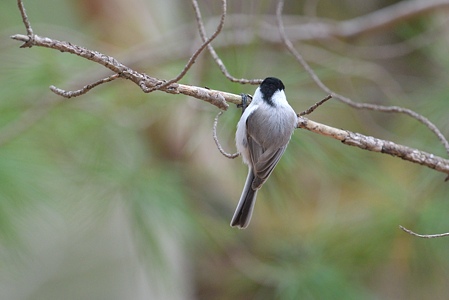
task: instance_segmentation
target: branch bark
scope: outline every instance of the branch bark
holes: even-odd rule
[[[449,175],[449,160],[442,158],[426,152],[392,142],[344,130],[339,129],[315,122],[303,117],[298,117],[298,128],[302,128],[326,136],[336,139],[347,145],[358,147],[358,148],[375,152],[388,154],[415,163],[428,167],[437,171],[445,173]]]
[[[10,38],[23,42],[27,47],[38,46],[57,50],[61,52],[67,52],[100,64],[114,72],[120,77],[131,81],[138,85],[144,92],[151,92],[156,88],[167,93],[174,94],[182,94],[196,98],[210,103],[223,110],[227,110],[229,106],[226,102],[237,104],[241,103],[241,96],[225,92],[199,87],[181,84],[177,83],[173,83],[163,88],[158,88],[165,83],[165,81],[138,72],[126,66],[111,56],[63,41],[61,41],[33,34],[31,39],[28,35],[16,34]],[[92,88],[85,88],[83,93],[78,92],[80,91],[69,92],[53,87],[51,91],[58,91],[58,94],[68,98],[81,95],[90,90]],[[104,83],[110,81],[102,79],[95,83]],[[91,84],[95,86],[100,84]]]

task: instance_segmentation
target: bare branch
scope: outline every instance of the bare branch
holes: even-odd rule
[[[402,1],[364,16],[350,20],[351,21],[342,22],[336,31],[341,36],[349,38],[368,32],[377,31],[381,30],[419,15],[427,13],[427,12],[449,7],[449,0],[428,0],[424,1],[420,0],[415,0],[413,1]]]
[[[444,173],[449,174],[449,160],[439,157],[429,153],[405,146],[393,143],[394,142],[378,139],[370,136],[366,136],[361,134],[339,129],[315,122],[303,117],[299,117],[297,127],[309,130],[310,131],[339,140],[344,144],[375,152],[389,154],[396,157],[431,168]]]
[[[22,18],[24,24],[26,29],[29,40],[22,45],[21,48],[30,47],[32,46],[32,43],[31,43],[34,37],[34,34],[30,23],[24,6],[22,0],[18,0],[18,5]]]
[[[119,74],[122,78],[130,80],[139,86],[144,92],[148,92],[158,85],[162,85],[164,81],[136,71],[122,64],[114,58],[101,53],[97,51],[90,50],[80,46],[74,45],[70,43],[36,35],[34,35],[32,41],[27,35],[16,34],[10,38],[28,43],[33,46],[39,46],[53,49],[73,54],[97,63],[101,64],[115,73]],[[182,94],[194,97],[210,103],[225,111],[228,107],[227,102],[238,104],[241,103],[241,96],[229,93],[203,88],[175,83],[163,88],[158,88],[162,91],[173,94]]]
[[[66,98],[70,98],[79,96],[85,94],[93,88],[101,84],[112,81],[120,77],[120,75],[118,74],[114,74],[110,76],[99,80],[93,83],[89,84],[85,86],[81,89],[74,91],[66,91],[61,89],[54,86],[50,86],[50,90],[54,92],[56,94],[62,96]]]
[[[209,89],[167,82],[136,71],[124,65],[114,58],[98,52],[80,46],[74,45],[68,42],[60,41],[46,37],[42,37],[33,34],[31,26],[21,0],[18,0],[19,8],[22,14],[22,19],[27,30],[30,35],[28,36],[17,34],[10,37],[16,40],[23,41],[27,47],[38,46],[49,48],[73,54],[103,65],[121,77],[130,80],[139,86],[143,91],[147,93],[156,89],[173,94],[182,94],[194,97],[210,103],[225,111],[228,107],[227,102],[238,104],[241,103],[241,96]],[[218,35],[222,28],[226,11],[226,1],[223,0],[223,11],[222,20],[215,33],[209,40],[210,42]],[[68,95],[71,93],[58,88],[52,87],[52,91],[63,95]],[[80,90],[85,92],[102,83],[98,81]],[[192,56],[191,61],[195,62],[195,57],[202,51],[198,50],[196,56]],[[112,80],[116,78],[107,78],[104,82]],[[76,91],[71,94],[75,95],[81,91]],[[204,43],[203,49],[208,43]]]
[[[365,46],[350,44],[351,48],[349,54],[351,55],[355,55],[359,58],[378,59],[390,59],[395,57],[404,56],[429,45],[436,42],[447,28],[449,21],[448,19],[444,19],[436,24],[432,23],[433,27],[426,30],[406,40],[392,44],[374,45]],[[344,40],[338,40],[334,39],[332,43],[334,47],[338,47],[338,44],[344,44]],[[287,35],[291,37],[287,29]],[[348,47],[342,46],[346,49]]]
[[[163,89],[173,83],[177,82],[184,77],[187,72],[195,62],[200,53],[216,38],[221,31],[223,27],[225,19],[227,8],[226,0],[222,0],[222,12],[219,24],[216,30],[212,36],[208,39],[203,41],[203,44],[197,50],[190,58],[183,70],[175,78],[171,79],[164,83],[156,86],[146,92],[150,92],[159,89]],[[193,4],[195,1],[193,0]]]
[[[426,235],[416,233],[400,225],[399,224],[400,229],[401,229],[405,232],[411,235],[421,238],[428,238],[426,239],[433,238],[437,238],[449,236],[449,231],[448,233],[434,234],[428,234],[430,235],[424,234]]]
[[[285,22],[284,29],[286,34],[292,42],[317,41],[331,41],[330,46],[334,51],[338,49],[339,44],[353,39],[361,35],[367,35],[376,33],[379,29],[385,29],[385,27],[378,27],[374,29],[367,27],[365,31],[361,31],[356,35],[351,37],[336,33],[336,28],[345,27],[343,24],[350,22],[354,22],[353,28],[357,28],[357,22],[364,23],[364,18],[370,18],[371,13],[351,20],[341,21],[331,21],[327,19],[316,17],[311,18],[306,16],[288,15],[282,16]],[[227,14],[227,18],[229,26],[227,29],[239,32],[235,43],[242,44],[246,44],[251,42],[254,36],[269,43],[277,44],[282,43],[282,39],[279,35],[279,29],[276,16],[268,15]],[[432,23],[433,27],[414,37],[402,42],[378,46],[374,45],[364,46],[357,46],[351,43],[351,47],[356,49],[355,53],[362,57],[389,58],[404,55],[427,45],[437,39],[433,33],[438,32],[443,32],[447,27],[447,19],[441,19],[438,24]],[[435,1],[417,0],[417,2],[423,2],[424,5],[428,4],[428,9],[419,11],[413,14],[410,14],[410,18],[422,16],[449,6],[449,0]],[[416,0],[412,1],[403,1],[383,9],[386,10],[405,3],[416,2]],[[402,19],[389,23],[387,27],[392,27],[408,19]],[[250,26],[256,22],[259,23],[256,31]],[[211,17],[211,22],[215,21],[216,18]],[[415,8],[419,9],[421,5],[416,5]],[[441,3],[448,3],[440,7]]]
[[[425,117],[409,109],[396,106],[387,106],[362,103],[357,103],[346,97],[338,94],[334,92],[323,83],[290,41],[286,35],[282,19],[283,0],[280,0],[277,7],[276,13],[280,32],[283,42],[289,51],[302,66],[320,88],[324,91],[340,101],[356,109],[365,109],[383,112],[403,113],[419,121],[431,130],[438,138],[445,148],[447,153],[449,154],[449,143],[447,140],[437,127],[429,120]]]
[[[407,1],[401,1],[397,3],[375,11],[365,15],[348,20],[337,22],[311,20],[306,24],[291,26],[286,29],[288,34],[292,40],[327,40],[332,38],[349,39],[376,32],[390,28],[397,24],[418,16],[424,15],[430,12],[449,8],[449,0],[411,0]]]
[[[224,150],[221,145],[218,139],[216,130],[217,130],[218,121],[219,117],[223,114],[223,111],[220,111],[217,115],[214,120],[213,129],[213,138],[217,147],[221,154],[228,158],[233,159],[239,156],[241,154],[237,152],[233,154],[230,154],[225,151]]]
[[[212,45],[208,42],[207,47],[211,55],[223,74],[232,82],[237,82],[243,84],[259,84],[264,80],[260,79],[247,79],[241,78],[239,79],[231,75],[218,55]],[[196,0],[192,0],[197,22],[199,28],[199,32],[203,42],[207,42],[207,37],[204,24],[202,18],[198,3]]]
[[[310,114],[320,106],[332,98],[332,95],[328,95],[328,96],[316,103],[310,107],[306,110],[298,114],[298,116],[310,115],[308,114]]]

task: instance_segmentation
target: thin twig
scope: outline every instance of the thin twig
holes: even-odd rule
[[[190,58],[183,70],[176,77],[169,80],[148,90],[148,92],[153,92],[151,91],[167,88],[170,84],[175,83],[182,79],[195,62],[197,58],[206,47],[218,36],[222,29],[224,24],[227,9],[227,5],[226,0],[222,0],[222,12],[219,24],[216,29],[213,35],[208,39],[203,42],[203,43]]]
[[[213,129],[213,138],[217,147],[221,154],[228,158],[233,159],[239,156],[241,154],[237,152],[233,154],[230,154],[225,151],[224,150],[221,145],[218,139],[217,134],[217,129],[218,121],[219,117],[223,114],[223,111],[220,111],[217,115],[214,120]]]
[[[117,73],[107,77],[99,80],[93,83],[89,84],[78,90],[72,91],[67,91],[56,87],[52,85],[50,86],[50,90],[54,92],[56,94],[62,96],[66,98],[70,98],[79,96],[85,94],[93,88],[101,84],[112,81],[120,77],[120,74],[117,74]]]
[[[401,229],[405,232],[411,235],[421,238],[427,238],[425,239],[436,238],[445,237],[449,236],[449,232],[445,233],[437,234],[419,234],[412,231],[400,225],[399,224],[400,229]]]
[[[332,95],[328,95],[328,96],[316,103],[310,107],[306,110],[298,114],[298,116],[302,116],[311,114],[312,112],[327,101],[331,99],[332,97]]]
[[[24,6],[22,0],[18,0],[18,5],[22,18],[24,24],[26,29],[29,40],[23,44],[20,48],[31,47],[34,36],[33,30],[32,29],[31,24],[26,13],[25,7]]]
[[[284,1],[280,0],[278,4],[276,12],[280,34],[284,44],[297,61],[299,62],[314,81],[321,89],[333,97],[350,106],[357,109],[366,109],[376,111],[384,112],[403,113],[419,121],[431,130],[438,138],[445,148],[447,153],[449,154],[449,143],[439,129],[429,120],[425,117],[409,109],[396,106],[387,106],[362,103],[358,103],[353,101],[347,97],[338,94],[334,92],[323,83],[290,41],[286,35],[282,19],[282,12]]]
[[[221,71],[225,76],[228,79],[232,82],[237,82],[243,84],[250,84],[257,85],[259,84],[264,80],[260,79],[253,79],[237,78],[231,75],[211,44],[209,43],[207,46],[208,50]],[[203,42],[207,42],[207,37],[204,24],[198,4],[197,0],[192,0],[192,4],[194,8],[197,23],[200,35]]]

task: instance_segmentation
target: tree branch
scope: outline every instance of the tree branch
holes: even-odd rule
[[[262,79],[251,79],[237,78],[231,75],[211,44],[208,42],[207,47],[209,52],[221,71],[225,76],[228,79],[232,82],[237,82],[243,84],[260,84],[262,81]],[[196,0],[191,0],[195,11],[196,19],[198,25],[200,36],[204,43],[207,41],[207,38],[205,29],[198,3]],[[222,18],[223,21],[223,15]]]
[[[236,153],[232,154],[227,153],[222,147],[218,139],[217,134],[217,129],[218,121],[219,117],[223,114],[223,111],[220,111],[216,116],[214,120],[213,129],[213,138],[216,145],[221,154],[226,157],[230,159],[233,159],[239,156],[241,154],[237,152]]]
[[[114,58],[96,51],[90,50],[80,46],[74,45],[70,43],[36,35],[31,40],[27,35],[16,34],[10,38],[24,42],[29,47],[34,46],[38,46],[57,50],[61,52],[67,52],[100,64],[118,74],[122,78],[130,80],[136,84],[145,92],[151,92],[154,87],[162,85],[164,81],[136,71],[122,64]],[[171,94],[182,94],[206,101],[216,106],[221,109],[226,110],[229,106],[226,102],[238,104],[241,103],[241,96],[225,92],[210,89],[176,83],[172,83],[166,87],[158,89]],[[72,97],[80,95],[84,93],[69,92],[53,87],[52,91],[57,90],[60,95],[70,95]],[[93,86],[97,86],[101,83],[96,82]],[[86,92],[91,89],[82,89]],[[103,83],[108,81],[100,80]]]
[[[336,93],[324,84],[319,78],[300,53],[296,49],[292,43],[287,37],[282,19],[282,12],[284,1],[280,0],[278,4],[276,12],[280,34],[284,44],[289,51],[302,66],[320,89],[340,101],[356,109],[364,109],[385,112],[401,113],[409,116],[419,121],[431,130],[438,138],[445,148],[447,153],[449,154],[449,143],[439,129],[429,120],[425,117],[409,109],[396,106],[390,106],[378,105],[367,103],[358,103],[353,101],[347,97]]]
[[[332,95],[328,95],[323,99],[313,105],[306,110],[298,114],[298,116],[302,116],[311,114],[311,113],[326,102],[332,98]]]
[[[347,145],[358,147],[358,148],[375,152],[388,154],[415,163],[428,167],[437,171],[445,173],[449,175],[449,160],[434,155],[429,153],[405,146],[397,144],[392,142],[379,139],[370,136],[366,136],[361,134],[339,129],[315,122],[303,117],[298,117],[298,128],[302,128],[326,136],[336,139]]]
[[[427,12],[449,7],[449,0],[428,0],[424,1],[420,0],[414,0],[412,1],[402,1],[382,9],[376,10],[375,12],[350,20],[342,22],[335,28],[333,36],[336,36],[350,38],[369,32],[378,31],[417,16],[427,13]]]
[[[24,6],[22,0],[18,0],[18,5],[20,13],[21,13],[22,19],[26,29],[28,37],[29,37],[28,41],[24,43],[21,47],[21,48],[30,47],[32,46],[32,41],[34,37],[34,34],[30,23]]]
[[[345,130],[339,129],[316,122],[303,117],[303,115],[310,113],[318,106],[331,98],[328,96],[305,111],[298,115],[298,119],[297,128],[302,128],[321,135],[333,138],[340,141],[344,144],[357,147],[361,149],[381,153],[388,154],[395,157],[398,157],[404,160],[422,165],[435,170],[449,175],[449,160],[436,156],[432,154],[409,147],[397,144],[393,142],[380,139]],[[218,140],[216,131],[218,120],[222,113],[221,111],[214,119],[213,132],[213,137],[219,151],[227,158],[236,158],[240,153],[230,154],[224,151]]]
[[[222,12],[219,24],[214,33],[209,39],[203,38],[203,44],[197,50],[190,58],[183,70],[174,78],[162,84],[152,88],[152,90],[163,89],[173,83],[177,82],[182,79],[195,62],[197,58],[204,49],[218,36],[222,29],[224,24],[227,9],[227,5],[226,0],[222,0]],[[199,10],[197,2],[193,0],[192,3],[195,9],[195,11]]]
[[[449,236],[449,231],[448,233],[434,234],[424,234],[426,235],[416,233],[400,225],[399,224],[400,229],[407,233],[416,237],[423,238],[428,238],[426,239],[433,238],[437,238]]]
[[[350,39],[377,32],[390,28],[395,25],[413,18],[424,15],[430,12],[449,8],[449,0],[411,0],[407,1],[401,1],[397,3],[356,18],[337,22],[333,22],[326,20],[321,20],[313,19],[305,24],[290,26],[285,30],[291,39],[296,41],[315,40],[328,40],[333,38]]]
[[[81,89],[74,91],[66,91],[56,87],[52,85],[50,86],[50,90],[56,94],[66,98],[70,98],[79,96],[86,93],[92,89],[93,88],[101,84],[112,81],[120,77],[120,75],[116,73],[112,75],[85,86]]]

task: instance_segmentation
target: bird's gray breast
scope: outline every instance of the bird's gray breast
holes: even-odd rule
[[[247,133],[260,145],[265,149],[276,147],[282,147],[286,145],[290,139],[292,132],[293,132],[296,120],[296,116],[294,112],[292,113],[291,108],[287,109],[280,107],[273,109],[274,108],[263,109],[259,108],[250,115],[247,121]]]

